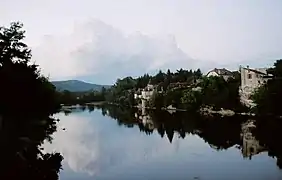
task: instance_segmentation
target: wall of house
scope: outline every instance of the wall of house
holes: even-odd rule
[[[255,89],[264,84],[267,80],[268,79],[262,78],[264,77],[260,74],[250,70],[247,68],[240,67],[241,79],[241,86],[239,90],[240,98],[241,103],[247,106],[248,107],[254,107],[255,105],[251,99],[250,98],[250,97],[253,93]],[[259,71],[263,73],[266,73],[266,68],[262,68],[260,69],[254,69],[258,71]]]
[[[241,68],[241,87],[243,91],[250,92],[250,93],[254,90],[261,85],[265,83],[265,79],[263,79],[262,75],[254,72],[254,71],[249,70],[244,68]]]
[[[254,155],[259,154],[263,149],[260,145],[258,140],[256,140],[254,136],[253,136],[251,132],[246,132],[248,133],[244,133],[243,137],[243,141],[242,146],[243,144],[242,151],[243,157],[250,157]]]

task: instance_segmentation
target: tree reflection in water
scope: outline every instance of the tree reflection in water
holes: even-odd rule
[[[185,112],[170,113],[165,111],[150,111],[126,108],[127,107],[105,106],[99,106],[94,108],[102,109],[103,115],[107,115],[116,120],[118,124],[131,128],[131,127],[138,126],[141,131],[148,135],[157,132],[162,138],[166,137],[170,143],[175,138],[185,138],[188,134],[197,135],[203,139],[209,144],[211,148],[218,150],[223,150],[232,147],[236,147],[241,150],[243,157],[251,159],[251,157],[264,151],[268,152],[269,156],[277,158],[277,166],[282,169],[282,146],[280,145],[279,138],[282,137],[282,121],[278,119],[269,118],[256,118],[255,120],[251,120],[247,117],[240,116],[226,117],[215,116],[211,117],[204,117],[197,114],[189,114]]]
[[[1,148],[0,152],[1,166],[0,175],[1,179],[47,179],[53,180],[58,179],[58,174],[61,168],[61,163],[63,159],[62,154],[55,152],[50,154],[48,153],[44,153],[40,147],[44,140],[46,139],[51,142],[52,140],[51,134],[56,131],[56,120],[52,118],[48,117],[29,117],[7,116],[1,116],[0,124],[0,134]]]

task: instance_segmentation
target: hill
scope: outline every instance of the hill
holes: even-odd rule
[[[73,92],[78,92],[94,90],[99,91],[103,88],[102,87],[108,88],[111,86],[109,85],[101,85],[89,83],[77,80],[68,80],[64,81],[52,81],[52,83],[56,88],[59,91],[67,90]]]

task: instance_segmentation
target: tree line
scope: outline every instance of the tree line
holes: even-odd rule
[[[153,85],[156,91],[150,101],[147,102],[147,106],[159,109],[171,105],[174,107],[194,111],[199,110],[202,106],[207,105],[217,109],[221,108],[225,108],[237,110],[242,110],[245,108],[241,105],[238,92],[240,84],[240,76],[239,72],[234,72],[232,78],[225,80],[221,77],[204,77],[200,69],[194,70],[188,70],[180,69],[175,72],[172,72],[168,69],[166,73],[160,70],[157,74],[153,75],[145,74],[142,76],[135,78],[129,76],[122,79],[117,79],[116,83],[110,88],[104,89],[100,92],[84,92],[78,93],[66,91],[59,93],[60,102],[64,104],[80,104],[97,101],[104,101],[125,106],[135,106],[140,102],[134,98],[134,94],[140,94],[142,89],[143,89],[149,84]],[[193,88],[200,88],[199,91],[194,91]]]
[[[95,102],[100,102],[105,101],[106,91],[107,91],[106,88],[103,87],[101,91],[96,91],[78,92],[73,92],[66,90],[57,92],[57,97],[58,101],[60,104],[69,105],[83,104]]]
[[[126,77],[122,79],[118,79],[114,85],[109,89],[106,92],[105,100],[111,102],[123,105],[132,106],[136,105],[136,101],[134,99],[134,93],[140,93],[141,89],[145,88],[149,83],[155,86],[157,90],[168,91],[181,84],[184,85],[188,85],[193,83],[203,75],[200,69],[194,70],[196,71],[190,70],[186,70],[182,69],[175,71],[177,72],[172,72],[168,69],[166,73],[160,70],[156,75],[145,74],[142,76],[136,78],[130,77]]]

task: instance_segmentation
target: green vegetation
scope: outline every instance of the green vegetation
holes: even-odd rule
[[[274,76],[270,78],[266,84],[257,89],[255,93],[252,96],[252,98],[257,105],[255,108],[256,113],[261,114],[282,115],[281,107],[282,97],[282,93],[281,89],[282,85],[282,60],[277,60],[275,64],[274,63],[274,67],[269,69],[268,72],[269,73],[273,75]]]
[[[157,109],[171,105],[176,108],[185,109],[192,111],[197,111],[200,107],[205,106],[210,106],[216,109],[224,108],[229,109],[238,110],[240,111],[244,109],[240,102],[238,92],[240,84],[240,73],[234,73],[234,77],[230,78],[226,81],[221,77],[202,77],[200,70],[198,70],[192,74],[180,73],[181,74],[185,74],[187,75],[174,78],[180,81],[176,83],[171,83],[167,86],[170,87],[163,93],[154,95],[149,104],[152,107],[156,107]],[[182,70],[178,72],[192,72]]]
[[[182,103],[185,104],[187,109],[193,109],[191,110],[199,109],[201,105],[202,106],[209,106],[215,108],[213,109],[218,109],[222,108],[236,110],[240,111],[244,109],[244,108],[241,104],[239,99],[239,95],[240,77],[238,74],[234,74],[234,78],[230,78],[226,81],[221,77],[211,77],[207,78],[207,77],[202,78],[202,80],[198,85],[198,87],[202,89],[198,91],[194,91],[190,89],[185,90],[182,99]]]
[[[1,84],[0,93],[0,139],[2,147],[0,151],[1,161],[0,179],[58,179],[58,174],[61,168],[61,162],[63,158],[60,153],[43,153],[40,148],[45,139],[52,141],[51,134],[56,131],[56,120],[49,117],[59,109],[59,104],[55,87],[49,82],[47,78],[40,74],[38,66],[31,62],[31,51],[23,41],[25,32],[22,29],[23,25],[17,22],[11,23],[10,27],[0,27],[0,80]]]
[[[23,41],[25,31],[22,30],[22,24],[18,23],[12,23],[10,27],[0,27],[0,80],[1,84],[0,95],[0,114],[9,113],[13,112],[15,109],[20,113],[37,112],[41,112],[45,111],[46,115],[50,112],[55,111],[58,107],[58,103],[56,100],[56,94],[55,87],[49,82],[47,78],[41,75],[38,66],[32,63],[31,62],[31,51],[28,47]],[[32,108],[33,112],[30,111]]]
[[[137,78],[127,77],[123,79],[118,79],[112,88],[108,89],[106,95],[105,99],[110,102],[122,105],[131,106],[137,105],[137,103],[134,99],[134,93],[140,93],[141,89],[145,88],[147,85],[149,83],[155,86],[158,91],[162,90],[166,93],[163,95],[157,93],[151,102],[149,102],[152,106],[156,106],[160,107],[167,106],[171,104],[177,106],[180,104],[182,93],[179,89],[183,89],[192,84],[203,75],[199,69],[195,71],[190,70],[186,70],[180,69],[174,73],[167,69],[167,73],[164,73],[160,70],[155,76],[151,76],[147,74]]]
[[[97,91],[79,92],[72,92],[65,90],[61,92],[57,92],[57,97],[59,103],[60,101],[60,104],[69,105],[80,104],[84,104],[88,103],[105,101],[106,89],[104,88],[103,87],[101,91]]]
[[[112,87],[108,89],[103,89],[102,92],[97,91],[95,92],[84,92],[78,93],[66,91],[58,93],[60,98],[60,103],[65,104],[83,104],[98,101],[105,101],[123,106],[135,106],[141,102],[133,98],[135,93],[140,94],[142,89],[146,87],[149,84],[153,85],[156,91],[151,99],[147,102],[147,106],[159,109],[171,105],[176,108],[185,109],[196,111],[202,106],[205,105],[211,106],[216,109],[223,108],[238,110],[242,110],[242,106],[239,101],[239,96],[238,91],[240,84],[240,73],[234,73],[234,78],[231,78],[226,81],[221,77],[203,77],[200,69],[195,71],[182,69],[172,72],[168,69],[166,73],[160,71],[154,76],[150,76],[149,74],[145,74],[137,78],[130,77],[126,77],[122,79],[118,79]]]

